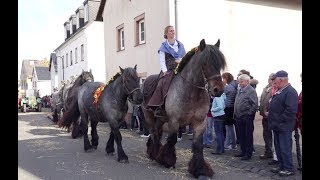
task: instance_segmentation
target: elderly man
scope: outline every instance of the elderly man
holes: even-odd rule
[[[234,113],[235,121],[237,122],[239,130],[239,137],[240,141],[241,153],[234,156],[237,157],[241,157],[241,160],[247,160],[251,159],[252,154],[253,150],[253,134],[254,126],[253,122],[255,117],[255,114],[258,108],[258,99],[257,94],[254,88],[250,84],[250,76],[246,74],[241,74],[238,78],[239,85],[237,94],[235,99],[234,108]]]
[[[271,73],[269,76],[267,85],[263,90],[260,97],[260,102],[259,111],[261,116],[262,116],[263,136],[263,137],[265,144],[265,151],[263,155],[260,155],[260,159],[264,159],[273,158],[272,145],[272,132],[270,128],[268,126],[267,114],[269,107],[269,101],[271,97],[275,92],[277,87],[273,86],[273,81],[275,78],[275,73]]]
[[[275,149],[279,163],[279,167],[271,170],[272,172],[277,173],[281,176],[289,176],[294,174],[293,160],[292,155],[292,133],[294,129],[296,120],[296,115],[298,108],[298,94],[296,90],[288,82],[288,72],[281,70],[276,73],[275,77],[274,84],[278,89],[276,93],[272,96],[269,107],[268,119],[269,121],[269,127],[273,130],[274,134],[274,141]]]

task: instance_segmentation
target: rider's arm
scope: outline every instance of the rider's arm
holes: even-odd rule
[[[159,51],[160,66],[161,69],[164,74],[167,70],[166,64],[165,61],[165,53],[161,51]]]

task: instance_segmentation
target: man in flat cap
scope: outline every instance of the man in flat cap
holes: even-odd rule
[[[292,133],[295,127],[296,115],[298,108],[298,93],[291,85],[288,81],[288,72],[281,70],[276,73],[275,76],[274,84],[278,89],[276,93],[272,96],[269,107],[268,119],[269,121],[269,127],[273,130],[274,134],[274,141],[275,149],[279,163],[279,167],[271,170],[272,172],[277,173],[281,176],[289,176],[294,174],[293,160],[292,153],[292,144],[293,142],[292,137]]]

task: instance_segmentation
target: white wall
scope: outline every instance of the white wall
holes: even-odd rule
[[[229,1],[227,6],[228,14],[228,30],[230,49],[227,49],[228,53],[227,58],[231,74],[232,73],[235,77],[240,69],[244,69],[249,70],[254,78],[260,81],[257,87],[257,94],[260,95],[264,86],[267,84],[268,77],[272,72],[276,72],[280,70],[284,70],[288,72],[289,76],[289,80],[294,88],[299,92],[301,91],[300,73],[302,72],[302,11],[275,7]]]
[[[59,89],[61,86],[61,82],[63,79],[63,72],[64,74],[64,80],[70,80],[70,77],[74,75],[78,75],[82,73],[82,69],[84,70],[88,70],[87,65],[87,40],[86,35],[83,30],[71,38],[64,44],[62,45],[56,53],[57,54],[58,68],[58,73]],[[62,69],[62,68],[61,61],[62,63],[61,57],[64,56],[64,62],[66,62],[66,55],[68,52],[68,67],[64,64],[65,69]],[[82,43],[84,46],[84,61],[81,61],[81,47]],[[75,63],[75,55],[74,55],[76,46],[78,50],[78,63]],[[71,67],[70,65],[70,51],[74,52],[73,53],[73,63]]]
[[[190,0],[178,0],[178,5],[177,9],[178,13],[177,32],[177,39],[181,41],[185,46],[187,52],[194,47],[198,46],[201,40],[204,38],[207,44],[215,44],[219,38],[221,42],[220,49],[224,51],[227,47],[228,42],[226,32],[226,14],[227,14],[224,0],[196,0],[198,1]]]
[[[94,77],[94,81],[106,83],[106,72],[105,65],[106,61],[105,60],[104,43],[103,22],[94,21],[96,22],[92,22],[92,24],[85,29],[85,33],[87,38],[87,54],[88,62],[87,60],[88,65],[87,66],[88,70],[92,69],[92,73]]]
[[[112,0],[106,1],[103,18],[104,20],[104,29],[105,35],[104,39],[105,43],[105,49],[107,76],[108,79],[112,77],[115,73],[119,71],[119,65],[123,68],[130,66],[131,68],[137,63],[137,71],[140,73],[147,72],[147,76],[161,72],[160,71],[160,65],[157,51],[161,44],[164,40],[163,33],[165,26],[169,25],[169,9],[168,0],[154,0],[124,1]],[[135,46],[134,25],[134,18],[142,14],[145,13],[145,34],[146,44]],[[117,52],[117,32],[116,27],[124,23],[125,50]]]
[[[40,96],[41,97],[45,96],[46,95],[51,95],[51,81],[47,80],[49,81],[38,81],[37,84],[37,90],[39,90]]]

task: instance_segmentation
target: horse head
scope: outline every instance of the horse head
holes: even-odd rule
[[[128,95],[128,100],[132,103],[137,105],[142,103],[143,99],[143,95],[140,89],[140,79],[138,76],[136,69],[137,69],[137,65],[135,65],[134,68],[129,67],[124,69],[123,69],[119,66],[121,73],[122,78],[123,86],[127,95]]]
[[[89,82],[94,82],[94,79],[91,68],[89,72],[87,71],[82,70],[82,74],[80,75],[82,79],[82,83],[83,82],[82,84],[86,82],[88,81]]]
[[[204,39],[200,41],[199,49],[201,50],[202,61],[203,60],[204,61],[202,66],[202,70],[206,80],[209,86],[208,85],[208,90],[212,96],[219,96],[223,93],[224,89],[224,85],[222,81],[221,75],[220,71],[225,69],[226,65],[225,57],[219,48],[220,46],[220,40],[218,39],[217,43],[214,45],[210,45],[206,44]]]

